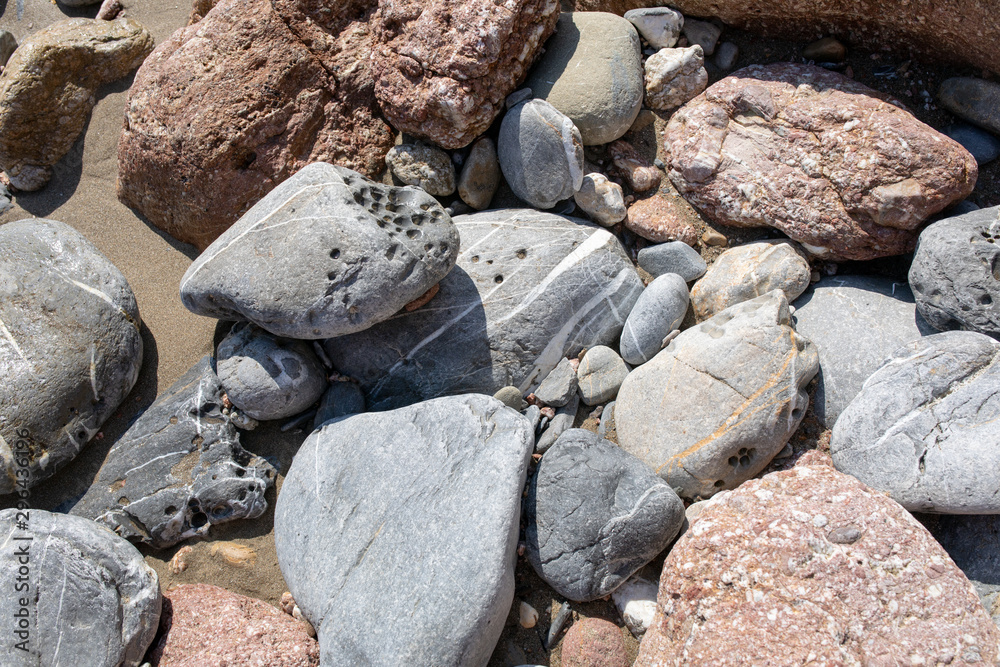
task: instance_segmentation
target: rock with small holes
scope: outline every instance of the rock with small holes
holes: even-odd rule
[[[392,147],[385,156],[386,164],[394,176],[405,184],[419,187],[434,196],[447,196],[454,193],[456,177],[454,165],[446,152],[436,147],[419,144],[405,144]]]
[[[722,488],[733,488],[760,472],[785,445],[805,415],[809,397],[804,388],[818,372],[819,362],[815,346],[793,330],[787,300],[779,289],[757,298],[732,306],[699,325],[681,332],[655,357],[629,374],[619,392],[614,416],[620,447],[644,460],[684,498],[708,497]]]
[[[211,358],[206,356],[186,373],[148,408],[111,449],[92,486],[70,512],[108,526],[124,538],[163,549],[191,537],[207,535],[212,525],[239,519],[255,519],[266,511],[265,491],[275,482],[276,471],[270,463],[242,448],[236,429],[223,412],[223,389],[215,372]]]
[[[581,361],[577,373],[579,385],[579,391],[582,401],[589,406],[597,405],[614,399],[629,372],[629,368],[618,354],[607,345],[599,345],[589,349]],[[633,308],[641,301],[641,294]]]
[[[909,273],[909,281],[919,312],[929,324],[939,330],[965,329],[1000,338],[1000,207],[992,207],[939,221],[926,228],[921,234]]]
[[[84,237],[68,225],[51,220],[35,219],[12,222],[0,226],[0,441],[0,495],[28,487],[48,477],[75,457],[116,411],[137,380],[144,355],[136,299],[124,275]]]
[[[314,162],[280,185],[255,205],[197,258],[181,279],[181,299],[190,311],[218,319],[247,320],[276,335],[301,339],[317,339],[357,332],[388,318],[436,285],[454,266],[459,248],[458,230],[435,199],[419,188],[383,186],[348,169]]]
[[[229,399],[243,414],[257,420],[282,419],[299,413],[314,403],[322,396],[327,384],[325,368],[309,344],[303,341],[277,337],[250,323],[237,323],[219,345],[217,365],[219,379]]]
[[[660,352],[663,346],[662,342],[671,331],[678,329],[688,310],[689,296],[686,281],[679,275],[671,273],[657,277],[648,285],[627,318],[620,341],[620,350],[623,360],[634,366],[647,362]]]
[[[995,445],[1000,439],[1000,342],[980,333],[955,331],[923,337],[897,350],[887,362],[867,379],[859,393],[838,418],[831,435],[830,448],[836,467],[880,491],[884,491],[908,510],[952,514],[1000,514],[1000,449]]]

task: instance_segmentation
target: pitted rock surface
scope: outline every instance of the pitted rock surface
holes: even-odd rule
[[[0,646],[0,662],[7,667],[75,667],[82,665],[138,666],[155,635],[160,614],[161,596],[156,572],[146,564],[136,548],[104,527],[82,518],[35,509],[24,512],[8,509],[0,511],[0,542],[6,546],[0,553],[0,583],[7,593],[0,597],[0,610],[8,627],[8,638]],[[27,613],[26,637],[18,637],[14,630],[16,621],[22,609]],[[15,645],[26,639],[26,652]]]
[[[383,0],[373,19],[374,47],[372,69],[376,81],[375,92],[385,116],[398,130],[427,139],[447,149],[463,148],[486,131],[503,108],[505,98],[519,86],[553,30],[559,17],[559,3],[555,0],[510,0],[502,3],[491,0],[453,1]]]
[[[522,493],[533,444],[533,430],[528,419],[489,396],[465,395],[441,398],[386,413],[356,415],[327,424],[309,436],[298,451],[282,487],[275,512],[275,540],[279,563],[294,599],[318,633],[323,666],[368,665],[486,665],[499,638],[512,603]]]
[[[308,164],[321,161],[340,164],[372,177],[383,170],[385,154],[393,144],[393,134],[378,112],[368,65],[372,39],[367,22],[375,7],[375,0],[356,0],[336,4],[336,9],[308,0],[221,0],[201,21],[178,31],[156,48],[137,73],[129,94],[124,127],[118,150],[118,198],[147,217],[151,223],[180,240],[204,249],[268,192]]]
[[[231,320],[246,319],[279,336],[301,339],[315,339],[357,332],[387,318],[429,290],[451,270],[459,250],[459,235],[449,216],[433,197],[418,188],[384,186],[345,168],[317,163],[307,166],[260,201],[195,260],[181,280],[181,298],[187,308],[200,315]]]
[[[153,49],[153,38],[144,26],[131,19],[109,21],[73,18],[57,22],[28,36],[7,62],[0,77],[0,166],[8,175],[14,187],[23,190],[38,190],[49,180],[51,169],[70,149],[89,121],[90,112],[96,104],[96,91],[102,85],[120,79],[139,66]]]
[[[896,351],[888,362],[867,379],[862,389],[840,416],[832,432],[830,447],[837,468],[886,493],[909,510],[953,514],[1000,514],[1000,453],[996,445],[1000,436],[1000,343],[980,333],[955,331],[923,337]]]
[[[366,391],[370,409],[381,410],[444,395],[467,392],[493,394],[504,386],[515,385],[524,393],[534,389],[562,358],[593,346],[614,344],[634,303],[643,289],[641,280],[619,241],[603,228],[582,220],[525,209],[486,212],[455,217],[462,245],[457,265],[440,283],[440,291],[426,307],[396,315],[360,333],[327,340],[324,348],[338,371],[357,379]]]
[[[673,115],[664,136],[670,178],[684,197],[715,222],[740,227],[774,227],[800,243],[810,253],[824,258],[864,260],[903,253],[913,249],[922,223],[931,215],[966,197],[973,189],[979,171],[973,157],[956,142],[925,125],[879,93],[841,75],[813,66],[786,63],[764,66],[752,65],[718,82]]]
[[[265,491],[274,483],[276,472],[269,462],[242,449],[236,429],[222,412],[222,387],[212,367],[211,359],[206,356],[157,399],[113,447],[92,486],[70,512],[106,525],[124,538],[163,549],[191,537],[206,535],[213,524],[240,519],[253,519],[262,515],[266,508]]]
[[[750,481],[707,506],[673,547],[664,564],[654,622],[643,639],[635,667],[768,664],[995,664],[1000,657],[1000,635],[967,579],[926,530],[898,504],[827,465],[800,465]]]
[[[83,236],[63,222],[35,219],[8,223],[0,227],[0,384],[0,494],[4,494],[39,482],[73,459],[121,404],[137,380],[143,355],[139,313],[134,294],[123,274]]]
[[[614,415],[620,447],[647,463],[684,498],[708,497],[722,489],[735,487],[760,472],[784,446],[805,415],[808,399],[805,387],[817,373],[819,364],[815,346],[792,329],[787,300],[780,289],[731,307],[699,325],[681,332],[655,357],[630,373],[619,391]]]

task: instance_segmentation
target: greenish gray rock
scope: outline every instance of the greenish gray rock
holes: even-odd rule
[[[640,267],[655,278],[668,273],[678,274],[687,282],[693,281],[704,275],[707,269],[707,264],[697,251],[689,245],[680,241],[672,241],[664,243],[652,245],[642,249],[638,252],[637,261]]]
[[[545,51],[532,70],[526,83],[537,99],[545,100],[571,119],[580,131],[584,145],[605,144],[619,138],[629,129],[640,110],[643,96],[642,69],[639,37],[633,25],[619,15],[603,12],[567,12],[560,16],[555,34],[545,45]]]
[[[347,381],[332,382],[322,396],[314,421],[314,428],[318,428],[327,421],[348,415],[361,413],[366,410],[364,394],[360,387],[355,383]]]
[[[650,7],[630,10],[624,13],[624,18],[632,23],[642,37],[651,46],[656,49],[673,47],[677,42],[684,24],[684,16],[679,12],[668,7]]]
[[[504,386],[492,395],[493,397],[508,407],[518,411],[523,409],[525,402],[521,392],[517,387],[511,386]]]
[[[689,297],[687,285],[683,278],[676,274],[666,274],[657,278],[648,285],[639,298],[629,315],[623,329],[619,348],[624,361],[634,366],[647,362],[660,352],[664,338],[673,330],[678,329],[688,309]]]
[[[578,384],[576,369],[569,359],[563,358],[552,371],[548,374],[535,391],[536,398],[548,406],[557,407],[565,406],[577,392]]]
[[[648,58],[644,64],[645,92],[645,103],[649,108],[659,110],[670,110],[680,107],[704,91],[708,82],[708,75],[704,65],[704,53],[701,46],[696,44],[687,48],[662,49]]]
[[[514,598],[514,576],[522,494],[533,444],[529,420],[487,395],[464,395],[437,399],[390,412],[356,415],[328,423],[308,437],[297,453],[282,487],[275,513],[275,542],[281,571],[299,608],[317,630],[322,663],[332,667],[366,665],[486,665],[497,643]]]
[[[395,146],[389,150],[385,157],[386,164],[394,176],[405,184],[419,187],[434,196],[449,196],[456,190],[456,178],[455,169],[450,157],[446,152],[438,148],[421,144],[404,144]]]
[[[458,192],[461,200],[474,209],[481,210],[488,208],[501,180],[501,172],[496,150],[493,141],[488,137],[481,137],[472,146],[468,156],[465,160],[458,183]]]
[[[986,80],[968,77],[956,77],[947,79],[941,84],[938,95],[940,105],[957,116],[969,122],[984,128],[996,135],[1000,135],[1000,84]]]
[[[604,345],[598,345],[587,350],[586,354],[580,362],[577,372],[580,396],[584,404],[592,406],[604,403],[615,398],[622,384],[629,372],[628,368],[622,358],[614,350]]]

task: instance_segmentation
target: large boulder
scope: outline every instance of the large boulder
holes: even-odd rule
[[[328,423],[311,435],[298,451],[281,490],[275,513],[275,541],[281,570],[298,607],[317,630],[323,665],[486,665],[498,640],[514,597],[514,574],[522,493],[534,440],[529,420],[489,396],[467,395],[437,399],[386,413],[356,415]]]
[[[0,386],[0,495],[25,489],[46,478],[77,455],[124,400],[138,378],[143,352],[139,314],[134,294],[123,274],[82,235],[61,222],[38,219],[12,222],[0,227]]]
[[[744,68],[710,87],[672,116],[663,143],[669,156],[668,175],[682,195],[717,223],[742,227],[773,227],[802,243],[807,252],[823,258],[864,260],[912,251],[922,223],[931,215],[966,197],[973,190],[979,170],[973,157],[960,144],[925,125],[883,95],[841,75],[819,67],[786,63]]]
[[[372,0],[354,0],[329,6],[304,0],[220,0],[201,21],[180,30],[159,46],[141,67],[130,90],[118,156],[118,197],[156,226],[180,240],[204,249],[271,189],[308,164],[319,161],[342,164],[371,177],[384,169],[383,157],[394,142],[391,130],[378,113],[369,66],[371,39],[368,21],[376,3]]]
[[[374,47],[372,62],[376,94],[386,118],[399,130],[431,141],[447,149],[463,148],[486,131],[503,107],[505,99],[523,80],[546,40],[553,33],[559,14],[558,0],[517,0],[501,3],[490,0],[455,1],[451,0],[384,0],[373,18]]]
[[[325,349],[337,370],[358,380],[367,393],[370,409],[381,410],[443,395],[470,392],[491,394],[508,385],[515,385],[524,393],[535,388],[561,359],[584,348],[614,344],[622,330],[624,322],[642,290],[642,282],[619,241],[604,228],[576,219],[525,209],[492,211],[455,217],[462,244],[456,267],[440,282],[440,291],[426,307],[401,313],[360,333],[326,340]]]

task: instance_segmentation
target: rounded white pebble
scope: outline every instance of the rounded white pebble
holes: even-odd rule
[[[531,628],[535,626],[539,616],[538,611],[526,602],[521,602],[519,610],[520,624],[524,628]]]

